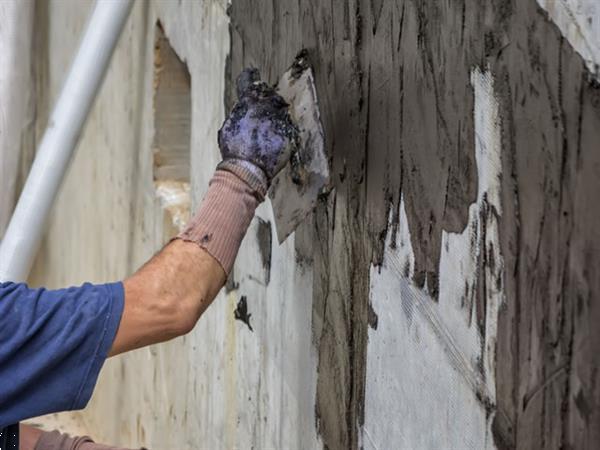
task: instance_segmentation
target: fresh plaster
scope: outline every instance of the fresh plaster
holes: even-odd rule
[[[495,448],[491,426],[495,410],[495,351],[498,309],[502,301],[502,258],[499,252],[498,220],[500,215],[501,135],[498,104],[493,86],[493,75],[488,71],[474,68],[471,75],[475,104],[475,146],[478,180],[477,201],[470,206],[468,224],[462,233],[443,232],[439,274],[440,291],[437,301],[413,282],[414,258],[404,200],[400,204],[397,240],[393,246],[391,232],[386,239],[386,251],[382,266],[371,266],[370,302],[378,317],[377,327],[369,330],[365,403],[365,421],[362,431],[362,443],[366,449],[400,448],[405,449],[426,449],[431,448],[474,449]],[[484,287],[483,304],[477,302],[476,287],[482,283]],[[484,254],[489,258],[494,258],[495,264],[481,262]]]

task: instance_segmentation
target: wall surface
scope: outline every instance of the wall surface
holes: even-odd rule
[[[107,361],[91,404],[82,412],[36,420],[88,432],[99,440],[159,449],[234,448],[426,449],[539,448],[596,448],[600,443],[600,330],[596,325],[600,319],[600,213],[594,199],[600,188],[600,87],[597,76],[600,13],[592,0],[355,0],[330,2],[189,0],[136,2],[61,192],[30,282],[51,287],[122,279],[157,251],[197,205],[219,158],[215,135],[227,109],[233,104],[233,81],[243,66],[257,66],[268,81],[275,82],[301,49],[306,48],[314,67],[332,174],[330,192],[321,196],[316,210],[282,246],[277,246],[270,203],[261,205],[245,239],[229,284],[189,336]],[[36,99],[35,136],[39,138],[91,9],[91,1],[37,1],[33,53]],[[182,114],[189,123],[189,175],[164,183],[154,170],[168,140],[168,116]],[[189,117],[172,105],[160,84],[178,57],[179,99],[189,95]],[[251,327],[233,317],[240,301],[247,303]],[[154,43],[161,35],[175,54]]]
[[[92,400],[84,412],[33,420],[38,423],[93,435],[99,441],[172,450],[209,448],[318,448],[314,405],[317,356],[311,338],[311,302],[312,268],[296,264],[293,238],[271,252],[270,243],[275,241],[271,207],[263,204],[257,212],[235,266],[235,289],[222,293],[193,332],[186,337],[107,361]],[[155,48],[159,21],[169,44],[189,70],[191,119],[189,180],[192,205],[197,205],[220,158],[215,137],[224,116],[225,67],[229,46],[229,32],[225,1],[136,2],[63,185],[30,280],[31,284],[55,287],[91,281],[100,282],[122,279],[151,257],[180,225],[177,214],[189,215],[190,205],[184,200],[173,210],[171,185],[155,181],[154,165],[161,146],[155,127],[163,122],[160,108],[168,107],[157,94],[170,58]],[[36,10],[36,81],[39,85],[37,133],[42,134],[49,107],[56,97],[93,5],[92,1],[39,1]],[[246,298],[253,330],[233,316],[242,295]]]
[[[581,44],[599,42],[595,2],[557,1],[520,1],[354,0],[347,2],[233,1],[231,17],[231,78],[245,65],[254,64],[273,82],[299,49],[306,47],[315,67],[335,187],[317,210],[307,241],[296,241],[297,253],[314,252],[313,334],[318,349],[316,406],[319,435],[329,448],[486,448],[593,448],[600,443],[598,369],[598,290],[600,214],[592,198],[599,188],[600,88],[590,71],[598,62],[596,53]],[[571,18],[582,23],[578,39],[563,26],[559,10],[580,11]]]
[[[598,79],[600,75],[600,38],[600,20],[597,19],[600,15],[600,3],[595,0],[537,0],[540,6],[545,9],[549,17],[559,28],[562,34],[576,51],[581,55],[590,71]]]
[[[19,182],[19,163],[22,147],[27,146],[27,131],[30,124],[31,117],[32,90],[30,61],[34,4],[33,0],[26,0],[19,2],[0,2],[0,59],[0,211],[0,240],[3,235],[16,200]]]

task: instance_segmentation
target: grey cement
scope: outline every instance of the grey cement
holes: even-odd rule
[[[499,448],[595,448],[600,444],[599,329],[600,308],[595,301],[600,289],[600,216],[595,197],[599,191],[600,87],[589,75],[583,61],[533,0],[507,1],[502,0],[441,2],[432,0],[296,2],[284,1],[235,1],[231,8],[231,53],[228,68],[230,85],[243,66],[254,65],[273,83],[301,48],[306,48],[314,65],[333,176],[332,193],[320,200],[314,220],[298,233],[296,249],[300,260],[310,260],[314,271],[313,333],[319,356],[316,401],[317,427],[326,448],[357,448],[364,411],[365,369],[368,323],[377,323],[368,303],[370,263],[378,265],[385,259],[388,216],[392,213],[392,234],[398,222],[400,195],[404,198],[415,260],[413,283],[437,299],[439,288],[439,268],[442,232],[461,232],[467,224],[468,207],[478,195],[474,153],[473,94],[468,78],[473,67],[490,68],[499,97],[503,147],[501,237],[506,299],[499,314],[496,369],[496,403],[484,405],[494,417],[494,440]],[[485,333],[485,286],[478,285],[475,298],[481,332]],[[483,253],[479,259],[480,271],[497,263]],[[233,90],[225,96],[230,107]]]
[[[88,410],[59,418],[63,431],[76,418],[96,439],[132,447],[165,448],[375,448],[403,448],[395,438],[406,424],[419,425],[410,432],[435,435],[420,442],[440,442],[452,432],[465,441],[490,443],[502,448],[596,448],[599,442],[598,341],[598,212],[595,206],[598,189],[599,90],[569,36],[564,37],[536,0],[443,2],[432,0],[298,2],[233,0],[229,33],[224,1],[137,2],[63,187],[30,282],[54,288],[86,281],[113,281],[129,274],[160,248],[173,231],[153,180],[155,28],[159,19],[177,56],[186,63],[191,77],[190,176],[192,205],[198,205],[219,157],[215,136],[224,116],[223,89],[227,85],[226,106],[232,106],[235,78],[243,66],[255,65],[270,82],[275,82],[301,48],[306,47],[315,67],[333,179],[330,194],[320,198],[316,214],[281,246],[273,243],[273,217],[268,203],[260,207],[240,251],[230,288],[211,307],[190,336],[108,361]],[[36,2],[33,50],[35,112],[22,153],[21,183],[93,3],[76,1]],[[404,360],[391,361],[384,349],[413,357],[437,384],[441,406],[451,393],[464,408],[428,412],[425,400],[417,418],[395,416],[409,404],[390,382]],[[488,83],[487,95],[499,109],[503,167],[486,181],[478,167],[475,78]],[[468,328],[445,329],[457,345],[441,346],[456,370],[419,356],[420,347],[406,341],[426,319],[439,325],[451,312],[452,320],[473,319]],[[456,247],[449,243],[472,235],[477,277],[457,272],[456,291],[446,289]],[[461,364],[463,337],[475,327],[496,358]],[[502,201],[482,196],[482,182],[496,186],[500,182]],[[464,427],[466,417],[483,411],[486,426]],[[499,315],[491,313],[490,291],[503,296]],[[411,397],[416,406],[434,391],[432,383]],[[452,376],[475,388],[457,394]],[[380,439],[394,419],[401,425]],[[380,430],[369,429],[376,420],[387,421]],[[389,374],[368,372],[384,365]],[[381,356],[383,365],[368,365]]]

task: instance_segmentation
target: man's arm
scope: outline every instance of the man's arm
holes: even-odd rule
[[[125,301],[121,322],[109,355],[111,356],[137,348],[168,340],[190,332],[200,316],[211,303],[225,282],[226,278],[224,270],[219,263],[202,248],[194,243],[181,240],[174,240],[133,275],[124,281]]]
[[[144,346],[168,340],[188,332],[192,329],[200,316],[210,304],[226,280],[224,269],[207,251],[196,244],[177,239],[171,242],[133,275],[124,281],[125,302],[120,324],[109,354],[111,356]],[[20,450],[38,450],[47,445],[62,449],[63,441],[69,437],[58,433],[49,433],[27,425],[20,424]],[[91,449],[110,449],[114,448],[88,442],[79,444],[81,448]],[[42,435],[47,443],[39,442]]]
[[[110,355],[171,339],[191,331],[200,316],[210,304],[224,283],[232,267],[241,242],[254,215],[254,211],[264,196],[267,186],[261,186],[248,171],[235,166],[231,167],[222,163],[216,171],[210,183],[208,191],[197,213],[183,232],[135,274],[124,282],[124,309]]]
[[[136,273],[124,281],[125,300],[121,321],[110,352],[111,356],[133,349],[168,340],[187,333],[192,330],[200,316],[211,303],[224,283],[233,265],[238,249],[258,205],[264,198],[270,181],[289,159],[297,144],[297,130],[291,122],[285,102],[268,86],[260,81],[257,70],[245,70],[238,80],[239,101],[219,132],[219,145],[223,158],[210,183],[208,191],[196,215],[184,231]]]

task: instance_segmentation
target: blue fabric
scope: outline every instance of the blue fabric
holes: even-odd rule
[[[90,398],[100,370],[112,345],[123,312],[124,296],[122,283],[99,285],[86,284],[82,286],[59,290],[31,289],[24,284],[0,283],[0,428],[21,420],[53,412],[81,409],[86,405]]]
[[[13,424],[13,425],[0,429],[0,450],[19,450],[19,424]]]

